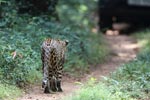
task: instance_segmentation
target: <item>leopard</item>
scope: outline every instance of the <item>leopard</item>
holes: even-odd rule
[[[42,67],[43,75],[42,84],[42,88],[44,88],[44,93],[51,93],[59,91],[57,92],[63,92],[62,88],[61,87],[61,83],[63,70],[65,59],[66,58],[65,55],[69,41],[67,40],[53,39],[49,38],[44,41],[43,42],[41,48],[41,53]]]

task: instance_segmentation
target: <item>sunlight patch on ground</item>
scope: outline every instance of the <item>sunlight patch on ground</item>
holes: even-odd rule
[[[135,49],[139,47],[137,44],[132,44],[128,45],[130,44],[126,44],[122,46],[124,49]]]
[[[148,40],[141,40],[139,43],[140,47],[141,47],[145,46],[148,42]]]
[[[135,58],[136,56],[137,55],[132,55],[125,53],[118,53],[117,55],[120,57],[128,57]]]

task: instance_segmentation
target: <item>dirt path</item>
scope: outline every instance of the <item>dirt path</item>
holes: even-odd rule
[[[98,65],[96,68],[92,68],[92,70],[89,75],[85,75],[85,78],[83,78],[84,81],[89,79],[90,77],[94,77],[100,80],[101,76],[106,76],[110,74],[112,72],[120,65],[131,60],[135,57],[136,57],[137,49],[138,51],[138,46],[135,40],[128,36],[123,35],[119,35],[117,36],[105,36],[109,44],[111,49],[112,49],[111,56],[106,63]],[[16,100],[62,100],[63,97],[68,95],[72,94],[80,88],[80,85],[76,84],[77,81],[73,80],[74,79],[70,79],[67,77],[63,77],[63,81],[62,86],[64,92],[60,93],[52,94],[44,94],[42,89],[41,86],[42,85],[33,86],[32,89],[25,94],[21,97]]]

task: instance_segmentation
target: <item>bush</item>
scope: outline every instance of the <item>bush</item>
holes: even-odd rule
[[[15,100],[16,97],[21,95],[21,93],[22,91],[16,87],[11,85],[3,84],[0,83],[0,99],[3,100],[7,99],[8,100]]]
[[[38,69],[40,64],[40,59],[36,59],[40,57],[38,53],[33,50],[30,44],[31,42],[24,37],[15,33],[9,33],[1,32],[1,35],[2,39],[0,41],[1,48],[0,52],[0,56],[1,64],[0,62],[1,70],[1,80],[5,81],[8,80],[9,80],[11,84],[16,84],[20,86],[22,84],[23,86],[27,83],[29,82],[28,75],[30,75],[32,70],[35,70],[35,74],[36,73],[36,69]],[[12,34],[11,36],[9,35]],[[36,61],[37,63],[34,62]]]
[[[108,51],[106,48],[104,41],[102,39],[102,35],[95,34],[91,32],[91,26],[88,25],[90,24],[85,24],[80,19],[81,23],[82,24],[72,23],[68,23],[67,25],[67,20],[66,18],[66,23],[61,23],[51,19],[48,15],[32,16],[27,13],[28,14],[21,14],[21,15],[17,13],[17,7],[13,0],[9,0],[6,4],[2,6],[3,13],[3,17],[0,21],[1,21],[0,28],[1,26],[0,35],[1,38],[0,43],[0,59],[2,63],[0,63],[0,77],[1,81],[7,83],[12,84],[16,84],[20,86],[24,86],[29,83],[35,82],[37,80],[41,79],[41,62],[40,58],[41,48],[42,41],[44,41],[44,39],[49,37],[52,38],[63,39],[61,40],[68,39],[70,42],[68,48],[68,50],[66,62],[64,70],[68,72],[75,73],[75,71],[80,70],[80,74],[84,71],[88,70],[89,64],[96,64],[103,60],[108,53]],[[66,12],[60,10],[63,5],[66,6],[62,2],[62,6],[58,7],[59,11],[62,12],[59,17],[61,18],[66,17],[62,15]],[[86,6],[85,1],[83,3],[83,1],[77,6]],[[72,22],[75,22],[79,19],[74,19],[76,20],[72,20]],[[74,15],[75,18],[79,15]],[[80,16],[83,14],[81,12],[79,16]],[[83,19],[86,16],[82,16]],[[68,5],[69,7],[69,3],[68,1]],[[73,15],[69,15],[67,16],[71,16]],[[73,9],[69,9],[72,10],[73,12]],[[63,22],[65,22],[64,19]]]
[[[144,31],[139,32],[134,35],[138,39],[139,45],[140,43],[142,47],[136,59],[128,63],[121,66],[116,72],[112,74],[111,78],[113,81],[114,79],[117,84],[118,85],[112,85],[119,87],[123,92],[128,93],[130,97],[138,99],[149,99],[150,97],[150,66],[149,68],[150,62],[150,51],[149,44],[150,42],[149,37],[150,39],[149,29],[147,29]],[[145,41],[147,42],[142,42]]]
[[[148,61],[140,61],[139,59],[135,61],[133,61],[131,62],[122,66],[114,73],[113,74],[111,78],[117,82],[117,84],[114,84],[114,85],[119,87],[122,92],[128,93],[130,97],[136,98],[138,99],[145,98],[145,96],[143,95],[149,94],[150,88],[149,89],[149,84],[150,78],[149,77],[150,75],[149,70],[150,72],[149,63],[146,62]],[[112,86],[112,83],[111,84]]]
[[[145,30],[138,32],[134,34],[134,37],[137,38],[138,42],[138,43],[142,48],[141,47],[141,52],[149,52],[150,50],[150,46],[149,48],[150,43],[150,39],[149,41],[150,35],[150,29],[145,29]]]
[[[143,55],[139,56],[138,56],[137,60],[133,61],[123,65],[115,72],[109,77],[104,77],[104,79],[103,81],[98,83],[99,84],[86,85],[76,93],[76,95],[71,96],[67,98],[64,99],[67,100],[137,100],[141,99],[142,100],[146,100],[150,98],[150,69],[149,65],[150,65],[149,61],[146,59],[150,57],[144,57],[144,55]],[[142,56],[142,60],[141,59]]]
[[[138,41],[141,45],[141,42],[146,41],[143,45],[142,43],[142,48],[136,59],[125,64],[124,64],[114,72],[112,74],[110,77],[104,77],[104,80],[96,84],[90,85],[85,85],[81,90],[77,91],[76,95],[69,97],[69,99],[64,99],[67,100],[149,100],[150,98],[150,50],[149,45],[150,41],[149,39],[150,37],[149,30],[148,30],[137,33],[136,35],[135,35],[138,40]]]
[[[86,85],[82,84],[84,86],[78,91],[77,91],[75,95],[69,96],[66,98],[63,99],[66,100],[135,100],[131,98],[130,98],[128,94],[124,92],[121,91],[121,89],[120,91],[118,87],[109,86],[106,84],[101,82],[96,84],[95,83],[96,81],[91,78]]]
[[[139,32],[137,32],[134,36],[137,38],[138,42],[141,46],[142,47],[136,59],[128,63],[123,65],[115,72],[114,72],[110,78],[109,80],[108,78],[107,84],[109,84],[109,86],[116,87],[124,93],[127,93],[129,96],[130,97],[138,99],[149,99],[150,97],[150,66],[149,68],[150,62],[150,50],[149,45],[150,41],[149,40],[150,37],[149,32],[150,34],[149,29],[146,29],[146,30]],[[114,81],[109,81],[112,80]],[[115,90],[116,92],[116,89]]]

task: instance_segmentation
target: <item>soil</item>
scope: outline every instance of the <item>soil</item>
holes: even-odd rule
[[[20,97],[16,100],[62,100],[64,97],[72,94],[81,88],[81,85],[77,84],[78,83],[86,83],[86,80],[87,82],[89,78],[93,77],[97,79],[101,79],[102,76],[107,76],[118,68],[120,65],[125,63],[129,61],[134,59],[135,58],[137,53],[139,49],[139,47],[136,41],[136,40],[129,36],[123,35],[108,36],[106,35],[105,37],[108,42],[109,47],[111,50],[111,55],[104,64],[100,64],[95,67],[91,68],[91,69],[90,73],[84,75],[84,76],[81,80],[80,78],[80,82],[72,78],[70,78],[66,76],[63,77],[62,84],[63,92],[58,92],[54,94],[44,94],[42,89],[41,84],[32,86],[28,89],[26,93],[25,93]]]

